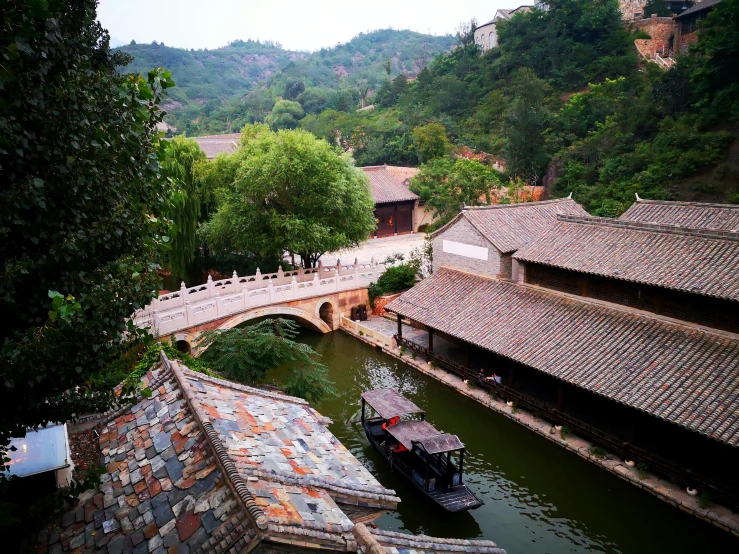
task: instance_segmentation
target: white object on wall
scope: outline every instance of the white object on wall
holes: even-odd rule
[[[487,261],[489,253],[488,248],[447,240],[443,240],[443,252],[481,260]]]

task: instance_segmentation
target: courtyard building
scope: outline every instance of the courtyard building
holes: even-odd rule
[[[638,200],[620,219],[593,218],[573,210],[528,218],[535,224],[518,226],[513,207],[503,216],[469,208],[434,236],[434,274],[384,308],[426,332],[412,341],[405,340],[398,325],[398,343],[424,353],[442,367],[474,377],[481,367],[499,375],[500,383],[485,384],[497,393],[557,425],[567,425],[574,432],[626,460],[637,460],[672,481],[706,492],[711,498],[736,508],[739,504],[739,487],[734,473],[739,461],[739,242],[736,230],[737,207]]]

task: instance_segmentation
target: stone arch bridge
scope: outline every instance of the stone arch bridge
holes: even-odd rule
[[[386,267],[373,261],[362,264],[355,260],[355,264],[320,267],[264,274],[259,271],[253,276],[238,276],[235,271],[230,278],[214,281],[210,276],[205,284],[189,287],[182,283],[180,290],[161,295],[148,306],[134,315],[135,324],[142,328],[150,328],[154,336],[160,338],[175,338],[180,349],[188,350],[197,344],[199,334],[207,330],[231,328],[250,320],[266,316],[284,317],[295,320],[306,327],[325,333],[338,328],[341,316],[347,314],[353,306],[369,303],[367,289],[370,283],[376,282]]]

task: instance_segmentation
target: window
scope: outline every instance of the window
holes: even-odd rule
[[[494,31],[491,31],[489,35],[489,47],[492,48],[496,46],[497,46],[496,40],[495,33]]]

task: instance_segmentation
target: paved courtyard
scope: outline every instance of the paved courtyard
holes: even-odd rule
[[[358,248],[339,251],[339,252],[328,253],[321,257],[321,261],[324,266],[332,265],[336,264],[337,258],[343,262],[353,262],[356,257],[361,262],[366,262],[373,258],[378,262],[382,262],[389,256],[395,253],[399,253],[404,254],[407,262],[409,252],[423,245],[425,235],[422,233],[415,233],[413,234],[403,235],[369,240],[360,244]]]

